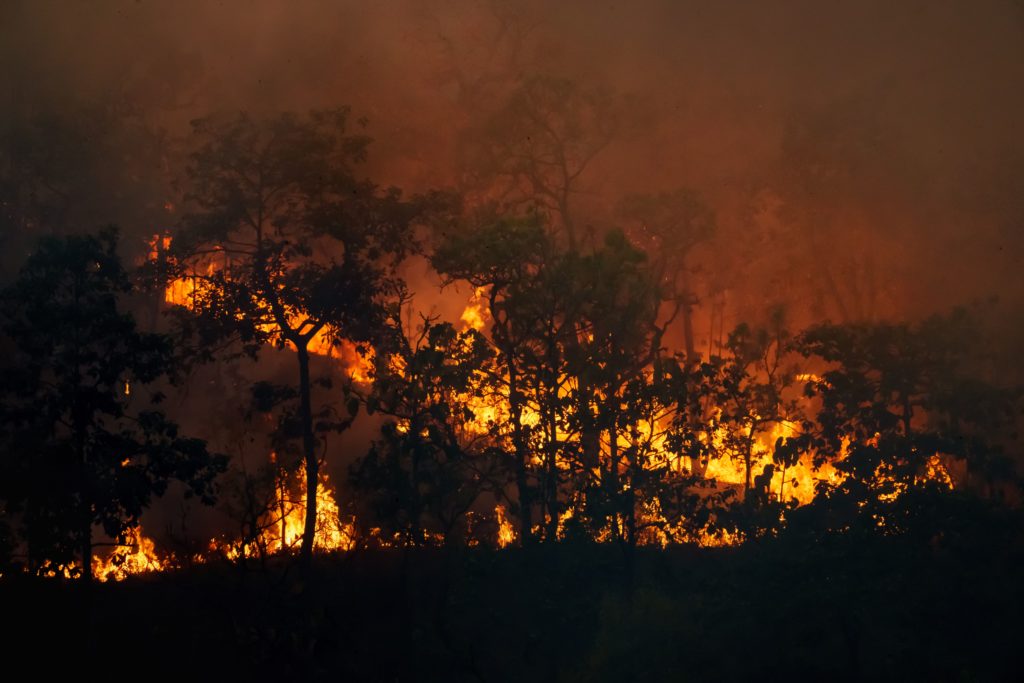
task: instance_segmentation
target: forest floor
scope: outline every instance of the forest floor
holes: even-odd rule
[[[869,681],[1019,681],[1024,639],[1024,587],[1021,549],[973,542],[953,550],[904,540],[838,538],[815,542],[775,539],[729,549],[639,549],[632,560],[616,545],[560,545],[498,551],[479,548],[373,551],[318,557],[311,575],[303,578],[290,560],[278,559],[265,567],[212,564],[83,589],[63,582],[16,577],[0,581],[0,601],[9,627],[7,666],[21,662],[44,678],[59,674],[120,679],[436,681],[739,681],[764,680]],[[33,662],[40,647],[53,655]]]

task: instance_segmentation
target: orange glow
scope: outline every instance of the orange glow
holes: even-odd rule
[[[117,544],[107,556],[95,555],[92,560],[92,570],[94,578],[101,582],[124,580],[130,576],[165,571],[177,566],[172,557],[159,555],[156,551],[155,543],[143,533],[140,527],[128,529],[124,543]],[[46,565],[40,570],[39,575],[54,578],[74,579],[81,575],[81,562],[75,562],[65,566]]]
[[[727,426],[718,423],[719,416],[713,410],[707,438],[713,455],[703,468],[704,478],[715,481],[718,490],[730,489],[741,492],[748,478],[747,457],[751,480],[761,475],[769,464],[775,468],[769,481],[760,483],[769,499],[799,506],[813,502],[821,483],[834,488],[845,477],[834,465],[846,456],[847,442],[834,461],[815,467],[812,454],[805,454],[793,465],[782,467],[773,460],[777,440],[799,436],[798,423],[783,421],[768,423],[754,433],[750,453],[738,452]],[[305,474],[302,470],[291,476],[281,471],[275,502],[259,521],[260,534],[256,541],[212,541],[209,549],[232,558],[291,552],[301,544],[305,507]],[[658,497],[638,500],[635,512],[639,544],[663,546],[676,543],[691,543],[703,546],[735,545],[744,541],[742,534],[710,525],[696,532],[683,521],[668,523]],[[670,467],[686,473],[695,470],[688,458],[671,452],[666,446],[669,416],[667,411],[617,433],[618,452],[640,452],[647,469]],[[461,425],[467,435],[509,439],[510,410],[507,388],[488,393],[472,390],[459,397],[473,413],[473,419]],[[314,550],[321,551],[351,550],[356,542],[354,520],[342,521],[329,479],[323,474],[318,485],[318,512]],[[374,380],[374,354],[321,330],[309,341],[310,352],[339,360],[355,382],[369,384]],[[217,251],[196,267],[196,272],[166,285],[166,302],[192,308],[206,286],[212,286],[208,277],[229,268],[228,255]],[[116,572],[110,564],[116,553],[103,564],[104,576],[119,578],[129,573],[157,570],[169,566],[154,555],[152,542],[138,534],[132,546],[138,550],[118,556]],[[459,318],[462,331],[474,330],[486,334],[491,322],[486,287],[477,287],[470,296]],[[503,549],[517,542],[517,530],[504,505],[495,506],[496,545]],[[931,458],[921,478],[940,482],[951,489],[954,484],[938,453]],[[606,542],[623,536],[626,521],[620,514],[596,534],[596,540]],[[570,500],[559,516],[556,534],[564,537],[566,523],[581,512],[581,501]],[[151,242],[150,258],[155,259],[171,247],[171,237],[156,235]],[[536,407],[527,402],[520,418],[523,425],[534,427],[541,422]],[[592,474],[599,478],[607,467],[612,448],[606,437],[600,442],[604,467],[595,467]],[[380,530],[371,530],[369,540],[388,547],[402,542],[401,538],[382,538]],[[289,326],[300,327],[306,319],[297,311],[287,311]],[[796,375],[797,382],[821,382],[820,376],[808,373]],[[389,360],[391,371],[403,374],[402,359],[396,356]],[[279,331],[272,322],[261,327],[274,341]],[[559,425],[555,439],[568,441],[574,438]],[[558,389],[561,397],[568,397],[573,388],[569,380]],[[573,466],[559,458],[555,465],[563,470]],[[879,493],[879,497],[900,495],[901,489]],[[531,465],[541,465],[540,455],[532,454]],[[888,479],[883,471],[875,476],[881,485]],[[537,524],[535,533],[545,534],[545,524]],[[398,423],[400,432],[408,427]]]
[[[462,313],[460,319],[463,325],[463,329],[471,328],[477,331],[482,331],[485,327],[489,318],[486,306],[486,293],[487,291],[485,287],[477,287]]]
[[[304,468],[300,468],[292,477],[284,470],[279,471],[274,500],[260,519],[258,525],[261,530],[258,539],[248,542],[215,539],[210,542],[210,550],[232,559],[255,556],[262,552],[272,555],[292,552],[300,546],[304,530],[306,503],[306,477]],[[313,544],[314,551],[326,552],[351,550],[355,544],[355,531],[353,521],[342,521],[334,490],[326,474],[321,473],[318,480],[316,527]]]
[[[505,548],[515,543],[516,539],[516,533],[512,524],[506,515],[505,508],[501,505],[495,506],[495,518],[498,526],[497,537],[497,544],[499,548]]]
[[[334,338],[329,329],[323,328],[310,339],[307,348],[311,353],[340,360],[354,382],[366,384],[372,382],[373,356],[370,350],[362,350],[347,340]],[[192,309],[195,305],[197,296],[202,296],[205,288],[212,286],[207,278],[229,267],[227,255],[222,252],[206,257],[192,274],[175,279],[165,286],[164,297],[166,303]],[[168,235],[154,235],[150,242],[149,260],[155,260],[170,248],[173,239]],[[297,311],[287,311],[288,324],[294,328],[301,328],[306,318]],[[258,329],[270,335],[272,344],[279,340],[277,324],[268,322],[260,325]]]
[[[160,557],[156,552],[154,542],[143,534],[140,528],[135,528],[129,531],[127,543],[116,547],[105,559],[93,558],[93,574],[100,581],[120,581],[132,575],[163,571],[172,568],[174,564],[170,558]]]

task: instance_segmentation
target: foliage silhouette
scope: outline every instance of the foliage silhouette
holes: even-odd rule
[[[197,351],[209,355],[229,341],[237,341],[252,355],[266,342],[295,349],[298,369],[296,414],[307,484],[306,523],[300,557],[307,567],[312,553],[317,511],[316,490],[323,452],[318,443],[310,369],[311,344],[371,343],[386,323],[388,301],[402,290],[393,268],[414,246],[414,226],[437,197],[404,200],[397,189],[380,190],[371,182],[357,177],[355,166],[365,158],[370,138],[350,131],[350,115],[346,108],[258,119],[242,114],[234,118],[206,118],[193,123],[197,147],[188,170],[190,191],[184,223],[171,248],[165,280],[190,277],[194,285],[188,308],[178,319],[197,341]],[[347,428],[348,421],[340,420],[337,429]]]
[[[203,441],[181,435],[179,427],[157,407],[164,397],[165,380],[174,380],[177,367],[169,337],[137,330],[133,317],[120,309],[133,287],[117,255],[117,231],[111,228],[94,235],[42,239],[15,282],[2,292],[2,327],[12,351],[2,373],[3,448],[0,496],[27,551],[27,562],[31,571],[61,571],[75,564],[84,581],[91,580],[94,530],[98,525],[109,537],[122,541],[154,496],[162,494],[172,478],[182,482],[205,502],[212,502],[214,476],[225,467],[223,457],[209,454]]]

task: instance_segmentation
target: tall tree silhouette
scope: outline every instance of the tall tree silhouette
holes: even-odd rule
[[[711,239],[715,232],[715,214],[695,192],[685,189],[653,195],[629,195],[620,202],[619,212],[630,226],[630,235],[650,256],[668,292],[675,296],[679,302],[684,335],[685,352],[689,361],[697,358],[693,326],[693,309],[698,302],[694,284],[692,253],[697,246]]]
[[[413,223],[421,213],[423,202],[404,201],[396,188],[381,191],[374,183],[356,176],[356,165],[365,158],[369,137],[349,132],[350,116],[346,108],[258,119],[243,114],[231,119],[208,118],[193,123],[198,146],[188,169],[190,188],[183,229],[175,239],[171,256],[171,277],[191,276],[196,284],[189,306],[205,349],[213,348],[218,340],[237,339],[252,354],[265,342],[294,348],[298,369],[297,390],[307,491],[307,505],[301,557],[305,566],[310,563],[316,524],[316,490],[322,455],[318,450],[311,399],[310,360],[311,344],[328,345],[343,340],[368,343],[385,323],[386,300],[401,289],[391,267],[407,254],[412,244]]]
[[[584,387],[591,393],[584,397],[574,395],[571,404],[574,417],[568,422],[580,424],[580,430],[591,419],[600,433],[600,456],[595,463],[584,442],[580,454],[583,459],[576,467],[578,474],[598,473],[599,482],[588,482],[589,494],[600,493],[609,505],[596,517],[602,527],[610,521],[614,537],[624,537],[631,545],[636,543],[636,488],[643,488],[644,472],[651,468],[652,445],[659,430],[658,423],[670,412],[664,392],[659,391],[649,371],[660,352],[665,327],[674,319],[678,307],[662,316],[662,290],[659,275],[645,257],[619,230],[608,233],[600,249],[571,259],[570,278],[575,281],[580,313],[576,318],[578,329],[566,351],[575,395]],[[592,504],[599,496],[589,495]]]
[[[588,88],[568,79],[543,76],[536,76],[524,82],[510,94],[504,106],[490,115],[479,127],[470,130],[466,153],[467,185],[514,213],[528,207],[549,213],[552,227],[561,232],[560,236],[571,249],[578,249],[584,241],[573,210],[573,197],[579,190],[580,180],[593,161],[613,139],[619,121],[612,97],[602,89]]]
[[[491,323],[484,331],[499,355],[501,392],[508,406],[507,433],[513,467],[520,526],[520,541],[525,544],[533,538],[533,507],[537,498],[536,485],[530,463],[536,426],[527,420],[530,383],[525,356],[529,354],[536,330],[535,291],[540,274],[545,271],[554,255],[555,247],[540,221],[534,218],[518,219],[488,219],[484,217],[471,229],[459,230],[446,237],[433,254],[433,266],[444,276],[453,280],[464,280],[485,291]]]
[[[211,502],[213,477],[223,468],[223,459],[209,454],[203,441],[182,436],[177,425],[156,408],[164,394],[149,385],[174,374],[175,364],[172,347],[167,336],[137,331],[133,317],[120,309],[120,299],[133,289],[117,255],[117,232],[111,228],[93,236],[43,239],[14,282],[2,294],[2,326],[14,353],[3,372],[3,449],[0,458],[0,495],[18,516],[21,536],[27,546],[29,566],[34,570],[67,568],[77,556],[84,581],[92,580],[93,530],[99,525],[108,536],[121,540],[155,495],[162,495],[171,479],[181,480],[206,502]]]
[[[352,482],[373,509],[373,520],[411,545],[420,545],[440,534],[446,543],[454,540],[466,514],[482,492],[498,480],[482,426],[474,427],[478,420],[471,407],[474,401],[483,397],[493,371],[493,349],[473,328],[459,333],[450,324],[424,319],[418,330],[406,332],[398,319],[390,343],[382,346],[378,355],[373,390],[367,398],[367,409],[388,418],[369,452],[352,470]]]

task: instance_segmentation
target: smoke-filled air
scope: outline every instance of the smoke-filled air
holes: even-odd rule
[[[681,680],[1004,681],[1019,676],[1024,411],[1024,4],[1018,1],[780,2],[460,0],[9,1],[0,13],[0,481],[0,597],[14,625],[8,668],[88,679],[133,669],[180,680],[581,681]]]

